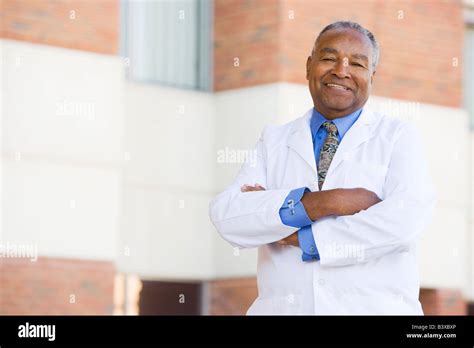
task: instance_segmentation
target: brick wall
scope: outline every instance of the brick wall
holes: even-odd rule
[[[119,42],[119,0],[102,0],[98,1],[80,0],[57,1],[51,0],[0,0],[0,37],[62,47],[108,54],[117,54]]]
[[[214,11],[214,86],[217,91],[235,88],[245,87],[280,81],[281,69],[279,65],[279,34],[280,24],[279,12],[280,8],[279,3],[273,0],[244,1],[240,0],[216,0]]]
[[[90,314],[111,314],[113,310],[113,291],[115,270],[112,262],[63,259],[40,257],[36,262],[32,262],[28,259],[10,259],[6,258],[0,259],[0,315],[15,315]]]
[[[281,1],[265,0],[241,1],[215,0],[215,71],[214,82],[216,91],[282,81],[306,84],[305,75],[305,63],[317,35],[324,26],[336,20],[354,20],[373,31],[381,45],[381,61],[377,71],[373,94],[388,97],[406,99],[455,107],[460,107],[462,102],[462,52],[464,25],[462,14],[462,5],[460,1],[393,1],[375,0],[353,1],[339,0],[329,1],[285,0]],[[239,67],[234,66],[233,57],[240,57]],[[457,58],[458,66],[453,66],[453,58]]]
[[[373,93],[377,95],[457,107],[462,104],[462,51],[464,27],[461,1],[428,0],[404,1],[361,0],[353,2],[342,0],[329,1],[285,0],[214,0],[214,84],[217,91],[282,81],[306,84],[305,75],[305,62],[316,36],[325,25],[339,19],[356,20],[373,31],[381,44],[381,62],[377,72]],[[0,37],[108,54],[117,54],[119,43],[119,0],[84,1],[80,0],[59,1],[47,0],[0,0]],[[458,66],[453,66],[453,59],[457,59]]]
[[[459,290],[451,289],[421,289],[420,294],[420,299],[425,315],[464,315],[468,314],[468,304]]]
[[[227,279],[208,282],[210,308],[209,309],[209,314],[214,315],[244,315],[250,306],[256,298],[258,294],[256,278],[252,277],[247,278]]]

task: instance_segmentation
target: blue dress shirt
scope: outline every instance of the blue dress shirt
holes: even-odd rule
[[[303,194],[310,191],[307,187],[303,187],[292,190],[286,198],[279,212],[282,222],[286,225],[298,228],[298,239],[300,247],[303,251],[302,256],[302,261],[319,260],[319,253],[312,232],[311,225],[312,221],[308,216],[301,201]],[[321,125],[328,120],[314,108],[310,122],[310,125],[313,143],[313,147],[316,165],[319,166],[319,157],[322,146],[327,135],[327,130]],[[338,137],[340,143],[346,133],[356,121],[362,112],[362,108],[348,115],[332,120],[338,130]]]

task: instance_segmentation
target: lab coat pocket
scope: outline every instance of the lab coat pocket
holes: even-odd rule
[[[345,167],[344,176],[344,188],[364,188],[377,194],[378,198],[384,199],[384,187],[386,175],[387,175],[388,167],[386,166],[369,162],[347,160],[343,162]]]

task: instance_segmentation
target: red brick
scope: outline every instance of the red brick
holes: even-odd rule
[[[462,68],[464,23],[462,15],[462,5],[460,1],[425,0],[415,1],[386,1],[369,0],[350,3],[342,0],[328,1],[289,0],[275,1],[246,1],[247,7],[237,1],[215,0],[215,17],[214,84],[217,91],[276,82],[290,82],[307,84],[305,77],[305,63],[317,35],[323,27],[333,21],[343,19],[357,21],[375,34],[381,46],[381,58],[375,80],[373,94],[387,97],[413,100],[456,107],[460,107],[462,102]],[[263,22],[269,30],[257,41],[252,41],[252,37],[260,30]],[[234,69],[230,57],[241,57],[241,69]],[[452,57],[458,57],[460,65],[456,68],[452,67]],[[404,10],[404,20],[398,20],[398,10]],[[295,20],[288,19],[288,10],[294,11]],[[268,67],[272,64],[272,72]]]
[[[464,299],[460,290],[452,289],[420,289],[420,299],[425,315],[467,315],[468,305],[466,299]]]
[[[0,314],[4,315],[19,314],[27,315],[56,314],[112,314],[115,269],[112,262],[50,258],[40,257],[37,262],[31,262],[26,259],[0,259]],[[69,294],[76,294],[76,304],[69,304]]]
[[[2,17],[0,24],[0,37],[37,43],[114,55],[118,53],[119,39],[119,0],[105,0],[95,1],[73,0],[0,0],[0,13]],[[75,11],[75,19],[71,21],[69,17],[71,9]]]
[[[227,279],[220,280],[216,280],[209,282],[210,309],[209,311],[211,315],[244,315],[257,296],[258,294],[256,278],[251,277],[247,278]]]

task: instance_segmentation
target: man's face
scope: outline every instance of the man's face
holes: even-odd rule
[[[309,82],[309,88],[316,109],[328,119],[333,119],[345,116],[361,108],[365,103],[369,96],[375,72],[372,67],[372,46],[368,38],[354,29],[339,29],[337,30],[330,30],[322,35],[313,50],[312,54],[307,61],[307,73],[306,77]]]

